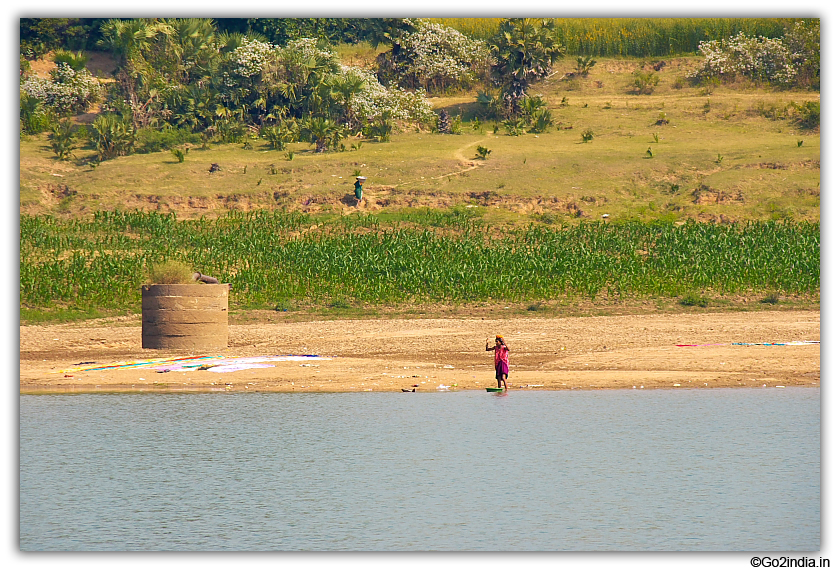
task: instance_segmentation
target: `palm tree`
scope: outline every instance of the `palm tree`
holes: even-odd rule
[[[98,153],[100,161],[131,153],[134,145],[136,133],[131,122],[112,114],[103,114],[96,118],[92,125],[91,140]]]
[[[311,116],[305,120],[301,126],[301,134],[309,139],[309,142],[316,145],[316,152],[321,153],[326,151],[328,147],[335,147],[345,134],[344,129],[333,120],[331,119],[318,116]]]
[[[314,71],[316,64],[314,60],[306,58],[298,52],[285,52],[266,64],[262,71],[261,86],[266,92],[268,100],[272,100],[275,95],[279,95],[282,100],[282,104],[287,107],[298,116],[306,96],[305,89],[309,75]]]
[[[174,124],[180,127],[186,127],[194,131],[200,130],[210,124],[213,116],[212,110],[216,102],[215,93],[208,88],[194,84],[186,86],[179,86],[167,91],[164,103],[164,107]]]
[[[181,81],[185,82],[189,81],[190,70],[194,68],[204,69],[210,60],[218,56],[216,45],[216,30],[212,19],[200,18],[170,18],[160,21],[160,29],[166,40],[167,51],[172,53],[178,63],[178,71]]]
[[[499,31],[488,41],[493,61],[491,68],[495,81],[500,85],[505,112],[508,117],[517,116],[521,113],[521,103],[531,84],[547,76],[550,72],[555,61],[565,52],[565,48],[556,41],[554,21],[546,19],[535,21],[523,18],[505,20],[500,24]]]
[[[131,58],[141,54],[160,31],[160,25],[152,19],[134,19],[130,20],[110,19],[102,24],[101,29],[103,39],[98,42],[98,47],[112,52],[122,66]]]
[[[353,96],[363,91],[365,84],[364,80],[356,74],[345,74],[340,76],[330,76],[328,83],[330,90],[330,96],[337,103],[340,108],[339,113],[339,119],[342,123],[354,126],[358,126],[358,121],[353,115],[351,108],[351,101]]]

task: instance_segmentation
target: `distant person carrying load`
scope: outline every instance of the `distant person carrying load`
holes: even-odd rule
[[[362,176],[357,176],[356,181],[354,185],[355,197],[357,202],[356,203],[357,207],[362,201],[363,197],[363,188],[362,184],[367,178]]]
[[[489,339],[486,340],[486,351],[494,350],[494,361],[496,374],[497,386],[500,389],[504,383],[504,389],[507,390],[506,380],[509,375],[509,350],[502,335],[496,335],[495,340],[495,346],[491,347],[489,344]]]

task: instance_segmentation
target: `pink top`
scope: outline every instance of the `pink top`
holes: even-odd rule
[[[509,364],[509,350],[507,346],[503,345],[498,345],[500,346],[495,347],[494,358],[494,364],[498,364],[500,362],[504,362],[505,364]]]

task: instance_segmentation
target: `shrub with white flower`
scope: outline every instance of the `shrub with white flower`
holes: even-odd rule
[[[270,43],[246,38],[241,45],[230,52],[222,63],[219,72],[218,97],[220,101],[233,107],[238,107],[242,105],[251,105],[259,96],[257,88],[266,70],[271,67],[281,54],[282,48]]]
[[[420,87],[431,92],[439,92],[456,85],[467,86],[478,79],[478,75],[486,65],[489,53],[484,42],[472,39],[449,27],[420,20],[415,33],[404,33],[393,40],[395,48],[379,57],[380,75],[407,87]]]
[[[312,38],[299,38],[299,39],[291,41],[282,49],[283,54],[289,55],[293,54],[300,57],[305,60],[315,61],[316,65],[324,67],[331,73],[338,73],[340,66],[339,59],[337,54],[333,49],[331,45],[325,41]]]
[[[785,87],[792,86],[797,74],[793,56],[782,39],[759,37],[748,37],[742,31],[736,36],[718,41],[699,42],[698,49],[705,59],[701,67],[686,75],[689,79],[698,80],[706,78],[718,78],[731,81],[740,76]]]
[[[103,90],[98,80],[92,76],[88,70],[75,71],[65,63],[58,63],[55,69],[51,70],[51,77],[47,79],[36,77],[29,77],[20,84],[20,91],[41,101],[48,108],[53,110],[60,115],[86,112],[92,104],[100,100]]]
[[[351,97],[349,106],[353,117],[361,124],[377,123],[387,118],[401,123],[428,124],[437,118],[422,90],[410,91],[401,87],[387,88],[379,83],[372,73],[357,67],[342,67],[341,74],[345,77],[358,78],[363,85],[362,90]]]
[[[276,53],[280,48],[270,43],[246,39],[241,46],[232,51],[229,58],[234,65],[233,73],[243,77],[251,77],[261,73],[265,64],[268,60],[272,53]]]
[[[252,86],[254,82],[258,80],[266,65],[273,55],[278,53],[280,48],[272,44],[255,40],[245,40],[242,45],[233,50],[228,56],[221,71],[221,82],[224,88],[230,90]]]

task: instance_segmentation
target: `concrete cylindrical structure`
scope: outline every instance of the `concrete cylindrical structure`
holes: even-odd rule
[[[228,342],[228,298],[230,288],[228,284],[177,284],[143,285],[142,290],[142,347],[153,349],[179,349],[206,350],[227,348]]]

